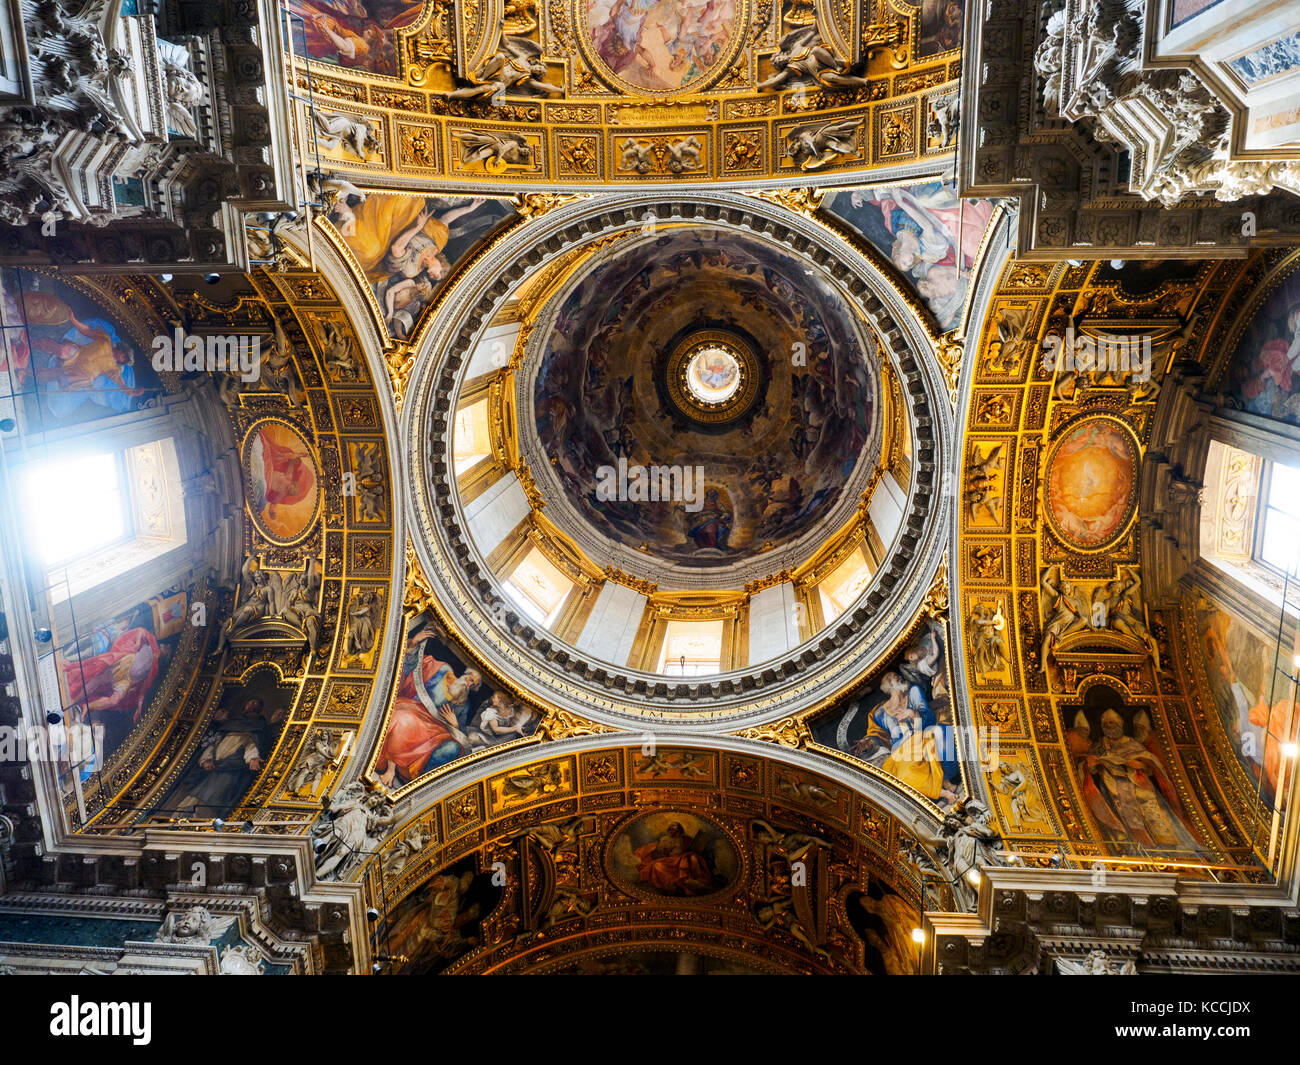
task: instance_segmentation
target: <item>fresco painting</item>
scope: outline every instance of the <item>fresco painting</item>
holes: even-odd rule
[[[384,953],[403,959],[401,970],[403,974],[420,975],[437,973],[461,955],[478,944],[481,920],[490,914],[501,899],[503,888],[495,883],[492,872],[479,873],[471,856],[443,870],[397,905],[377,929],[376,942],[382,945]]]
[[[893,776],[935,802],[945,804],[957,800],[961,785],[952,707],[946,672],[946,641],[943,626],[932,620],[887,666],[885,672],[850,699],[847,705],[815,721],[812,731],[817,742],[858,758]]]
[[[589,524],[614,541],[634,545],[653,544],[656,555],[686,566],[723,566],[790,541],[812,526],[836,504],[873,430],[877,401],[866,363],[871,356],[818,279],[797,264],[731,233],[701,230],[669,234],[589,272],[564,296],[534,383],[537,436],[568,499]],[[659,309],[713,285],[730,289],[753,314],[748,324],[764,337],[758,348],[806,351],[807,367],[768,386],[767,406],[748,424],[711,433],[676,419],[658,401],[650,402],[654,359],[635,345],[655,345]],[[681,501],[609,498],[600,494],[596,470],[620,464],[700,466],[707,472],[703,488],[691,510]]]
[[[255,782],[272,753],[290,713],[293,690],[280,687],[273,669],[260,669],[246,683],[227,686],[187,766],[163,797],[152,807],[151,814],[203,820],[231,816]]]
[[[1233,355],[1228,383],[1233,397],[1246,411],[1294,425],[1300,425],[1300,270],[1294,270],[1267,296],[1244,331]]]
[[[424,0],[286,0],[285,6],[291,14],[290,25],[295,51],[312,59],[384,75],[396,76],[398,72],[397,45],[397,30],[411,25],[418,19]]]
[[[1154,735],[1151,715],[1146,709],[1125,705],[1118,691],[1101,683],[1087,690],[1082,707],[1065,708],[1064,733],[1068,755],[1085,803],[1103,838],[1121,852],[1200,855],[1203,844],[1192,824]]]
[[[1069,430],[1054,446],[1048,460],[1045,497],[1047,510],[1056,530],[1069,545],[1082,549],[1097,548],[1111,541],[1126,525],[1135,505],[1138,452],[1136,442],[1130,433],[1114,422],[1104,418],[1089,418]]]
[[[1291,711],[1289,679],[1275,668],[1275,644],[1235,615],[1208,601],[1202,601],[1197,615],[1199,635],[1214,706],[1240,765],[1254,784],[1266,808],[1273,805],[1283,760],[1281,752]]]
[[[586,23],[589,42],[609,71],[632,87],[652,92],[685,91],[700,81],[723,59],[737,24],[735,0],[586,0]]]
[[[82,781],[101,769],[142,717],[163,682],[186,623],[189,594],[185,588],[174,588],[146,600],[58,647],[55,652],[65,716],[63,726],[75,760],[82,762],[79,770]],[[72,785],[65,759],[60,771],[66,787]],[[51,737],[57,749],[61,749],[60,737]]]
[[[513,215],[513,209],[501,198],[427,197],[383,193],[360,196],[353,194],[340,198],[328,215],[369,279],[391,337],[404,340],[414,332],[423,311],[431,305],[435,294],[457,263],[505,219]]]
[[[954,187],[939,180],[903,187],[841,191],[828,195],[823,208],[848,224],[891,261],[928,307],[944,332],[959,325],[971,271],[995,205],[986,199],[958,199]]]
[[[23,395],[19,408],[29,431],[45,430],[128,412],[155,404],[163,386],[149,359],[112,314],[97,301],[67,283],[25,270],[0,270],[1,332],[0,369],[12,393]]]
[[[538,714],[487,683],[479,671],[468,667],[465,652],[453,648],[445,635],[421,619],[410,629],[402,661],[400,677],[388,725],[373,768],[383,783],[394,788],[482,749],[531,735],[539,723]]]
[[[316,460],[306,439],[293,426],[269,418],[251,428],[244,445],[244,465],[247,479],[246,492],[249,506],[260,531],[274,542],[289,543],[301,537],[310,526],[316,513],[320,492]]]
[[[918,55],[923,57],[961,48],[963,28],[964,0],[921,0],[920,31],[918,49]]]
[[[668,810],[642,815],[616,833],[610,845],[608,863],[613,877],[639,894],[671,898],[686,898],[714,895],[733,884],[739,872],[740,860],[735,848],[719,826],[695,814]]]

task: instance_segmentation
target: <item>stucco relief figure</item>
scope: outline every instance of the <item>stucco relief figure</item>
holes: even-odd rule
[[[367,790],[363,782],[355,781],[335,792],[329,803],[330,816],[315,827],[314,835],[324,842],[317,851],[316,876],[321,879],[344,876],[355,867],[364,863],[375,850],[380,839],[396,820],[391,801],[383,789]]]
[[[778,52],[770,58],[775,74],[758,85],[759,90],[776,89],[787,85],[835,87],[859,87],[868,84],[868,78],[846,73],[847,67],[822,41],[816,24],[794,30],[781,39]]]
[[[155,936],[156,942],[193,945],[208,944],[222,937],[236,920],[235,916],[215,917],[205,906],[195,905],[185,910],[169,912]]]
[[[929,832],[919,818],[913,820],[912,831],[916,841],[908,858],[948,883],[960,907],[973,910],[978,895],[968,876],[971,871],[1004,864],[998,845],[1001,841],[1001,834],[988,823],[988,810],[980,801],[971,799],[954,804],[943,817],[936,834]]]
[[[971,632],[971,654],[974,671],[977,677],[997,676],[1007,668],[1009,662],[1005,632],[1007,624],[1000,601],[993,608],[984,603],[977,603],[974,607],[970,618]]]
[[[1062,577],[1060,565],[1056,564],[1045,569],[1040,579],[1040,598],[1043,617],[1041,660],[1045,665],[1056,646],[1065,636],[1089,628],[1091,624],[1091,607],[1087,595],[1078,586]]]
[[[304,631],[311,654],[316,651],[320,630],[319,600],[322,581],[318,562],[313,558],[308,558],[301,574],[292,574],[284,583],[285,601],[281,611],[281,618]]]
[[[1083,960],[1058,958],[1055,964],[1060,975],[1137,975],[1136,963],[1131,958],[1120,961],[1111,961],[1104,950],[1093,950]]]
[[[157,43],[160,61],[164,73],[168,112],[167,117],[169,129],[188,137],[198,136],[198,128],[191,109],[203,102],[206,94],[203,85],[190,69],[190,54],[184,46],[160,39]]]
[[[984,513],[993,522],[1001,522],[1002,501],[999,482],[1005,468],[1005,458],[1003,454],[1003,445],[999,443],[992,446],[987,454],[981,455],[978,448],[973,451],[966,478],[965,498],[970,519],[973,523]]]
[[[563,94],[564,88],[545,81],[548,69],[541,57],[541,46],[535,42],[521,37],[502,35],[501,40],[501,51],[487,59],[470,80],[470,84],[445,93],[451,99],[470,99],[501,98],[508,92],[515,94],[546,95]]]
[[[327,112],[313,108],[312,116],[316,141],[326,150],[347,150],[363,161],[380,148],[380,142],[368,119],[337,112]]]
[[[454,135],[460,150],[460,168],[465,169],[481,162],[486,173],[502,174],[511,166],[526,166],[533,158],[533,149],[521,135],[491,131],[459,131]]]
[[[835,161],[838,157],[854,155],[858,150],[858,133],[862,125],[862,118],[795,128],[786,135],[785,153],[803,170],[808,171],[819,169]]]
[[[273,571],[264,569],[257,558],[246,558],[241,570],[240,599],[238,605],[222,630],[216,648],[217,653],[223,650],[231,635],[246,625],[261,619],[275,616],[278,612],[281,599],[283,584],[279,574]]]
[[[1111,630],[1131,637],[1146,645],[1150,650],[1156,671],[1161,669],[1158,645],[1145,622],[1140,597],[1140,580],[1134,567],[1119,567],[1117,577],[1094,590],[1093,597],[1094,616]]]

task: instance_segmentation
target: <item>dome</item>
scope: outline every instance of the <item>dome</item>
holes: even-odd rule
[[[640,200],[595,213],[578,202],[551,212],[531,249],[484,256],[459,280],[412,384],[428,449],[416,483],[415,549],[432,580],[447,588],[450,626],[523,687],[554,677],[548,691],[575,711],[624,721],[647,712],[689,719],[781,713],[783,693],[805,700],[826,697],[865,647],[897,638],[902,615],[889,604],[925,597],[917,554],[931,554],[936,521],[931,470],[935,446],[929,379],[912,354],[922,341],[912,312],[865,257],[790,212],[743,197],[714,194],[703,204]],[[452,416],[438,418],[434,407],[449,396]]]
[[[804,560],[810,547],[851,513],[880,457],[880,376],[877,344],[827,274],[751,234],[706,227],[624,240],[592,256],[540,314],[517,385],[524,456],[556,523],[600,566],[613,565],[675,587],[736,587]]]

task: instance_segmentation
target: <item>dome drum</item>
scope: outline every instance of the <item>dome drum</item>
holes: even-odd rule
[[[943,505],[935,506],[934,460],[950,427],[929,400],[939,386],[929,366],[912,353],[926,338],[905,300],[880,278],[865,279],[871,265],[811,222],[770,205],[720,193],[690,205],[640,196],[586,215],[577,203],[540,218],[533,242],[507,256],[492,248],[461,280],[429,336],[455,337],[424,352],[411,382],[418,399],[407,415],[429,447],[413,474],[417,552],[428,576],[448,589],[449,620],[506,680],[545,691],[555,704],[615,725],[664,716],[682,724],[762,721],[829,698],[852,678],[855,661],[890,642],[925,595],[937,557]],[[727,668],[727,652],[705,676],[666,676],[650,661],[622,662],[584,651],[506,595],[487,551],[477,545],[468,506],[459,499],[449,457],[454,419],[434,416],[428,398],[434,392],[459,397],[477,339],[496,323],[530,312],[533,320],[522,325],[506,375],[513,378],[520,433],[519,462],[505,462],[506,478],[535,515],[531,539],[514,557],[551,538],[564,546],[552,555],[591,598],[615,585],[660,604],[641,620],[662,636],[676,618],[723,618],[724,643],[739,631],[754,595],[798,571],[822,579],[828,532],[865,513],[888,456],[856,460],[850,488],[831,501],[832,519],[819,518],[793,558],[779,558],[779,545],[704,569],[694,584],[673,579],[691,568],[667,566],[642,550],[621,566],[605,561],[609,556],[583,548],[596,535],[591,524],[568,521],[580,499],[556,488],[556,465],[539,459],[532,410],[519,397],[535,395],[537,363],[568,295],[579,289],[597,255],[621,278],[638,272],[618,264],[619,247],[673,249],[688,233],[715,230],[725,241],[715,266],[737,249],[761,245],[764,255],[792,263],[838,300],[856,292],[846,319],[856,320],[878,350],[875,397],[894,381],[911,469],[895,525],[865,591],[836,618],[775,656]],[[765,338],[753,338],[752,317],[731,335],[744,364],[748,347],[761,371],[774,365],[789,389],[790,369],[763,359]],[[658,343],[659,355],[694,348],[685,315]],[[620,382],[626,398],[650,397],[662,408],[656,382],[646,373],[646,381]],[[701,331],[727,325],[715,302],[711,313],[696,315]],[[882,425],[869,426],[861,445],[880,456]],[[768,310],[772,329],[790,327],[789,311]],[[632,455],[632,446],[615,440],[603,456]],[[720,556],[727,541],[700,536],[707,548]],[[647,242],[642,228],[649,211],[659,231]],[[543,298],[533,286],[540,277],[551,281]],[[626,554],[627,539],[613,538],[609,546]],[[760,268],[745,283],[761,288]],[[726,510],[720,493],[706,505]],[[672,270],[660,264],[654,284]],[[708,609],[684,604],[711,601]],[[604,446],[593,438],[592,455]]]

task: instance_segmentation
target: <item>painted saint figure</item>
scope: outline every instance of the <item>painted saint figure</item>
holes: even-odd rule
[[[384,784],[389,785],[395,780],[405,783],[470,751],[474,744],[468,734],[471,709],[469,697],[482,683],[481,673],[468,668],[458,677],[449,664],[424,651],[425,634],[410,639],[403,662],[403,672],[391,718],[375,768]]]
[[[226,816],[232,811],[256,780],[273,748],[278,729],[273,728],[284,720],[286,710],[282,707],[269,712],[260,697],[246,699],[238,711],[226,706],[218,709],[201,743],[196,762],[191,764],[167,798],[160,805],[160,810],[201,818]]]
[[[1117,842],[1133,842],[1143,846],[1197,851],[1200,845],[1184,820],[1176,788],[1159,756],[1132,736],[1125,735],[1123,718],[1114,708],[1107,708],[1100,717],[1101,737],[1084,747],[1090,736],[1081,730],[1077,719],[1071,746],[1076,754],[1076,766],[1084,797],[1104,836]]]
[[[713,887],[713,873],[703,853],[696,849],[697,837],[688,839],[680,822],[672,822],[665,833],[656,840],[635,849],[639,880],[663,895],[698,895],[708,893]]]
[[[690,516],[694,520],[687,530],[687,534],[694,542],[698,548],[726,549],[733,522],[733,512],[722,505],[717,488],[710,488],[706,490],[703,508],[696,514]]]
[[[867,731],[852,747],[851,752],[901,780],[932,799],[956,799],[956,793],[948,783],[949,779],[959,779],[954,745],[950,729],[939,724],[921,684],[907,682],[898,672],[888,672],[881,678],[880,688],[887,698],[871,710]]]

